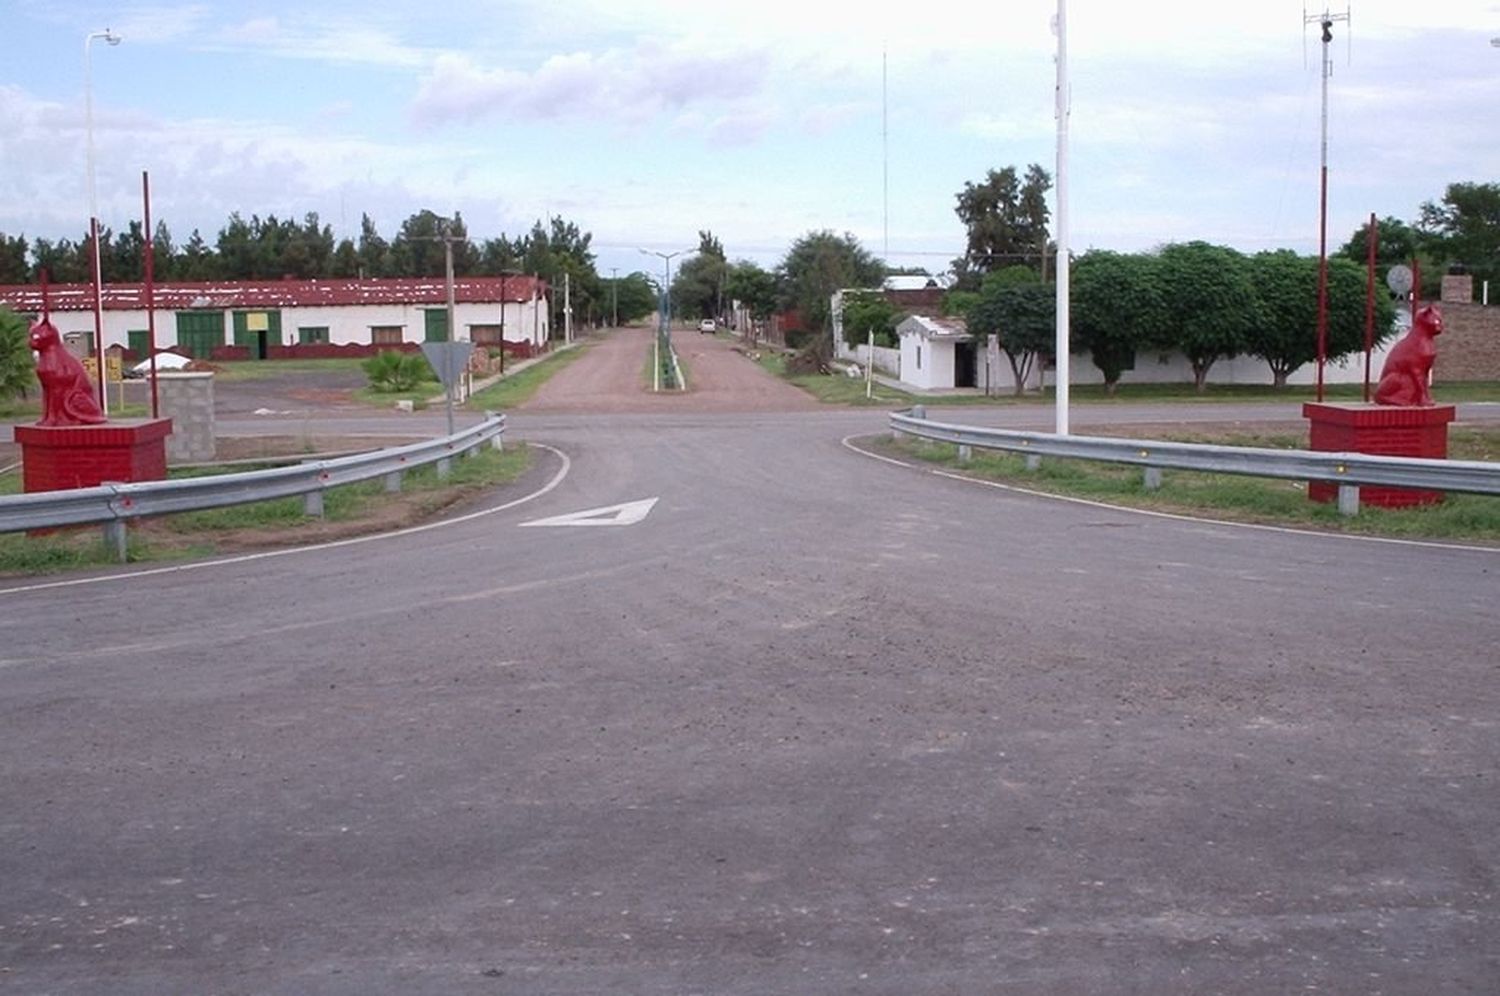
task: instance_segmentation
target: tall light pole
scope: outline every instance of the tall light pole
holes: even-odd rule
[[[612,277],[611,281],[612,299],[612,328],[618,328],[618,318],[617,279],[618,268],[612,267],[611,269]]]
[[[671,259],[696,250],[682,250],[666,253],[640,248],[639,251],[644,254],[655,256],[663,260],[665,269],[665,283],[663,291],[662,326],[663,331],[669,335],[670,331],[670,287],[671,283],[670,268]]]
[[[1059,435],[1069,435],[1070,371],[1070,275],[1068,213],[1068,149],[1070,106],[1070,94],[1067,70],[1066,23],[1066,0],[1058,0],[1055,27],[1057,38],[1056,68],[1057,72],[1056,91],[1057,142],[1056,159],[1057,253],[1055,276],[1056,284],[1055,373],[1055,432]]]
[[[91,45],[94,39],[101,39],[111,46],[117,46],[122,39],[109,28],[87,34],[84,41],[84,79],[86,154],[86,178],[89,215],[90,239],[92,246],[92,274],[95,327],[94,347],[97,365],[99,398],[102,412],[107,413],[106,369],[102,323],[102,269],[98,219],[92,115]]]
[[[666,253],[640,248],[641,253],[658,257],[664,261],[664,284],[662,292],[661,321],[654,354],[654,365],[656,372],[654,376],[654,390],[659,390],[660,352],[662,341],[665,337],[670,350],[670,319],[671,313],[670,290],[671,285],[670,264],[672,259],[696,250],[678,250],[670,253]]]

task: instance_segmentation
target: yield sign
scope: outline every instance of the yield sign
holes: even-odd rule
[[[539,526],[620,526],[638,523],[646,517],[659,499],[650,498],[520,523],[522,527]]]

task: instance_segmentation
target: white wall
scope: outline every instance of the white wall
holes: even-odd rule
[[[1193,383],[1192,365],[1185,356],[1177,352],[1165,353],[1142,351],[1137,354],[1135,368],[1122,373],[1120,384]],[[1271,386],[1273,379],[1269,365],[1258,357],[1241,356],[1215,362],[1208,372],[1208,383]],[[1362,351],[1327,363],[1324,370],[1324,383],[1362,383],[1364,379],[1364,355]],[[1103,384],[1103,374],[1085,353],[1072,356],[1070,367],[1070,384]],[[1289,375],[1288,384],[1309,385],[1317,383],[1316,363],[1307,363]],[[1371,358],[1371,380],[1378,380],[1387,353],[1396,340],[1393,336],[1385,345],[1376,345]],[[1055,384],[1054,370],[1045,372],[1045,384]]]
[[[899,349],[877,346],[873,348],[875,369],[889,375],[899,377],[901,353]],[[839,358],[854,362],[863,367],[867,365],[870,348],[863,344],[852,347],[845,345],[839,353]]]
[[[351,305],[347,306],[281,307],[281,314],[283,346],[297,343],[299,327],[327,327],[332,344],[369,344],[371,326],[403,325],[406,342],[421,343],[425,338],[425,305]],[[505,332],[508,342],[528,341],[540,346],[550,334],[545,306],[534,300],[522,303],[508,302],[505,306]],[[103,317],[104,345],[128,346],[128,330],[147,328],[147,313],[142,310],[106,310]],[[455,304],[455,320],[458,340],[468,340],[471,325],[499,325],[499,302]],[[53,312],[50,318],[64,336],[72,332],[86,333],[91,345],[94,327],[93,312]],[[158,309],[155,315],[155,339],[159,350],[177,345],[175,312]],[[224,310],[225,344],[233,344],[233,311],[256,309],[234,308]]]
[[[955,355],[953,340],[932,340],[915,333],[907,333],[900,336],[900,381],[921,389],[953,388],[955,373]],[[920,367],[917,361],[920,350]]]

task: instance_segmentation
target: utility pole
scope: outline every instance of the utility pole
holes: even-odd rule
[[[612,302],[612,328],[618,327],[618,319],[617,276],[618,268],[611,267],[611,272],[612,276],[611,280]]]
[[[571,319],[572,315],[570,286],[570,272],[564,271],[564,304],[563,308],[564,322],[565,344],[572,344],[572,324]]]
[[[467,242],[466,236],[452,234],[452,219],[439,218],[441,233],[434,236],[410,236],[411,241],[441,241],[444,246],[446,320],[445,341],[450,344],[456,341],[455,326],[455,298],[453,248],[454,242]],[[443,378],[445,385],[445,403],[448,435],[454,435],[454,402],[452,385],[455,372],[451,370],[452,350],[445,352]]]

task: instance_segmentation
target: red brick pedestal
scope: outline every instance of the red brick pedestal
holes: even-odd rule
[[[1310,421],[1310,450],[1330,452],[1354,452],[1377,455],[1447,459],[1447,426],[1455,417],[1455,406],[1402,407],[1361,404],[1333,404],[1305,403],[1302,414]],[[1371,486],[1360,486],[1360,503],[1386,507],[1404,507],[1441,502],[1444,492]],[[1309,481],[1309,497],[1314,501],[1329,502],[1337,499],[1337,484]]]
[[[24,492],[33,492],[90,487],[107,481],[122,482],[161,480],[166,478],[165,442],[172,429],[171,419],[111,422],[87,426],[50,427],[18,425],[14,427],[14,439],[22,447]]]

